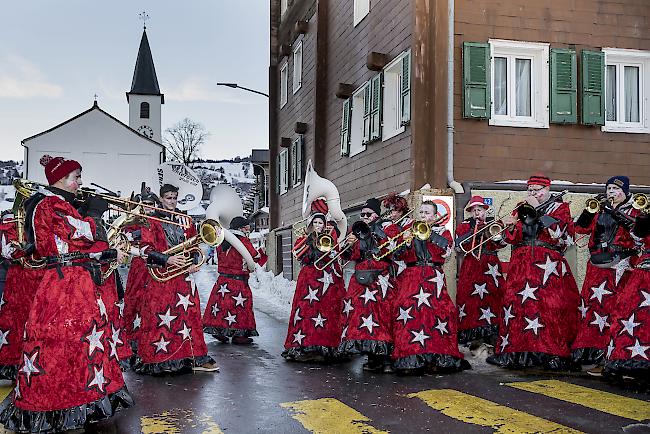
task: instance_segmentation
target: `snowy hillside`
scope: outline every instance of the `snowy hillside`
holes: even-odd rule
[[[208,178],[212,181],[216,181],[216,183],[227,183],[231,185],[244,184],[251,184],[255,182],[255,178],[253,172],[253,165],[249,162],[241,161],[243,162],[194,163],[191,167],[202,177]]]

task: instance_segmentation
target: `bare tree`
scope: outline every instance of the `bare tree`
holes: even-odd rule
[[[166,130],[163,142],[168,152],[172,158],[187,165],[197,158],[201,147],[210,134],[201,123],[196,122],[188,118],[185,118]]]

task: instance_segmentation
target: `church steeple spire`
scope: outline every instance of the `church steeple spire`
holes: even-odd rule
[[[161,95],[150,47],[145,29],[143,32],[136,61],[130,94],[149,95]],[[164,104],[164,95],[163,102]],[[128,93],[127,98],[128,101]]]

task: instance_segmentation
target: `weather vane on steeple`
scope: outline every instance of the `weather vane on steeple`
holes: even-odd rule
[[[150,18],[146,11],[142,11],[139,15],[139,20],[140,18],[143,22],[143,27],[145,31],[146,29],[146,21]]]

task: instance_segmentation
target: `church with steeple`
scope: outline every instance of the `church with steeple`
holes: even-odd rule
[[[130,90],[126,92],[129,114],[128,124],[102,109],[95,99],[91,108],[44,131],[24,139],[20,142],[24,148],[24,178],[45,183],[43,169],[39,162],[43,155],[60,156],[77,160],[83,165],[82,177],[87,186],[92,182],[127,196],[132,191],[139,192],[141,183],[145,182],[155,190],[158,184],[156,170],[159,164],[165,161],[165,150],[162,144],[161,117],[164,95],[160,89],[145,26],[142,34],[135,64]]]

